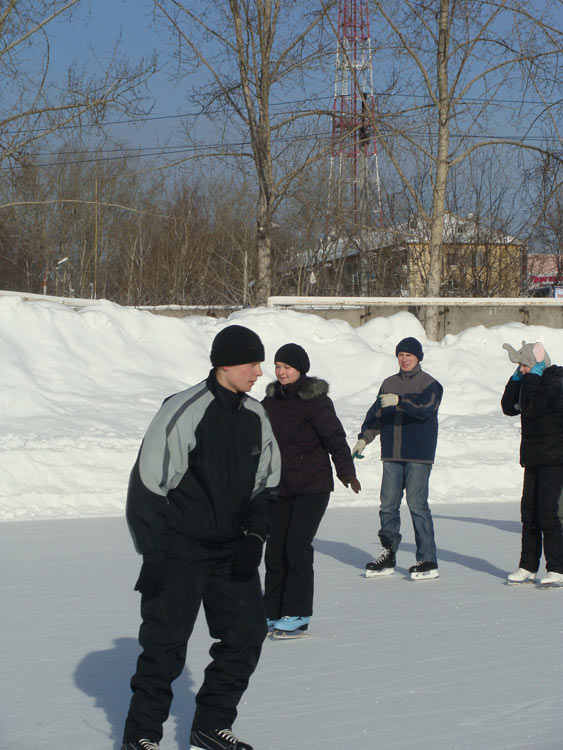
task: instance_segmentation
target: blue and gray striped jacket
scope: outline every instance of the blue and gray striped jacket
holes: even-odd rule
[[[385,379],[378,393],[394,393],[399,395],[399,404],[395,407],[381,408],[377,399],[368,411],[358,437],[369,443],[379,434],[381,435],[381,457],[383,461],[405,461],[417,463],[434,463],[438,432],[438,420],[437,415],[443,392],[441,384],[418,366],[410,372],[400,372]]]

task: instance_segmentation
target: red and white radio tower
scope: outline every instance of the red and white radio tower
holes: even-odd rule
[[[329,217],[346,217],[345,223],[353,235],[361,235],[366,229],[382,225],[381,198],[375,129],[374,125],[375,99],[373,87],[372,53],[367,0],[339,0],[339,11],[335,71],[335,87],[333,111],[332,145],[329,190]]]

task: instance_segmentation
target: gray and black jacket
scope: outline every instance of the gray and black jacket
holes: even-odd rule
[[[417,463],[434,463],[438,433],[438,412],[443,392],[441,384],[417,365],[410,373],[402,371],[385,379],[380,388],[378,396],[383,393],[394,393],[399,395],[399,404],[395,407],[380,408],[378,399],[369,409],[358,437],[369,443],[381,433],[381,457],[383,461],[403,461]]]
[[[165,400],[149,426],[130,477],[127,499],[127,520],[138,552],[148,559],[161,559],[167,556],[182,557],[187,556],[190,538],[213,543],[230,542],[251,531],[266,539],[270,529],[270,503],[276,499],[280,473],[280,454],[268,419],[260,403],[245,394],[231,392],[219,385],[213,369],[206,380]]]

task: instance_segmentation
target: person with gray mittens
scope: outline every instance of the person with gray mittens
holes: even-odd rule
[[[396,563],[396,554],[401,540],[400,527],[400,506],[404,491],[414,527],[416,546],[416,563],[408,569],[411,580],[430,580],[439,577],[433,522],[428,500],[430,475],[435,457],[438,432],[438,412],[443,392],[441,384],[420,367],[424,355],[421,343],[415,337],[406,337],[396,345],[399,372],[383,380],[376,400],[367,413],[353,451],[354,458],[363,458],[363,450],[379,434],[381,438],[381,458],[384,465],[380,496],[380,525],[379,536],[382,547],[381,554],[366,566],[366,578],[393,575]]]

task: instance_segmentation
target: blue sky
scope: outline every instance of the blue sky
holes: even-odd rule
[[[153,100],[153,108],[145,122],[112,125],[110,131],[115,138],[126,142],[130,145],[157,149],[159,144],[167,142],[169,146],[182,146],[185,141],[182,134],[182,121],[179,114],[194,113],[198,110],[188,99],[189,89],[198,80],[193,78],[187,79],[181,84],[170,82],[169,75],[173,68],[171,43],[164,30],[159,34],[152,24],[153,3],[149,0],[92,0],[81,5],[71,18],[67,17],[49,27],[52,43],[51,81],[56,81],[63,78],[69,65],[74,61],[90,64],[92,75],[99,69],[96,56],[103,62],[110,59],[117,39],[121,38],[121,51],[126,53],[132,65],[142,56],[149,56],[156,50],[162,70],[152,78],[149,84]],[[330,109],[333,89],[333,69],[331,62],[326,71],[326,80],[321,80],[315,88],[315,95],[326,96],[323,105]],[[202,119],[198,122],[197,136],[201,141],[213,142],[214,136],[209,122]],[[222,120],[217,124],[220,131],[223,126]],[[286,98],[292,99],[291,92]]]
[[[166,63],[167,51],[157,33],[151,26],[152,3],[144,0],[94,0],[89,4],[84,4],[69,18],[65,18],[50,27],[53,57],[50,78],[54,81],[63,77],[70,64],[76,61],[80,64],[87,63],[94,76],[101,68],[97,58],[104,64],[111,58],[116,43],[119,39],[121,54],[126,54],[132,65],[143,56],[149,57],[154,50],[158,53],[161,67]],[[173,143],[178,143],[179,118],[174,116],[191,110],[190,106],[182,96],[176,85],[169,82],[165,70],[155,75],[149,83],[153,108],[146,121],[112,126],[111,133],[117,138],[128,141],[134,146],[156,147],[158,143],[171,138]]]

